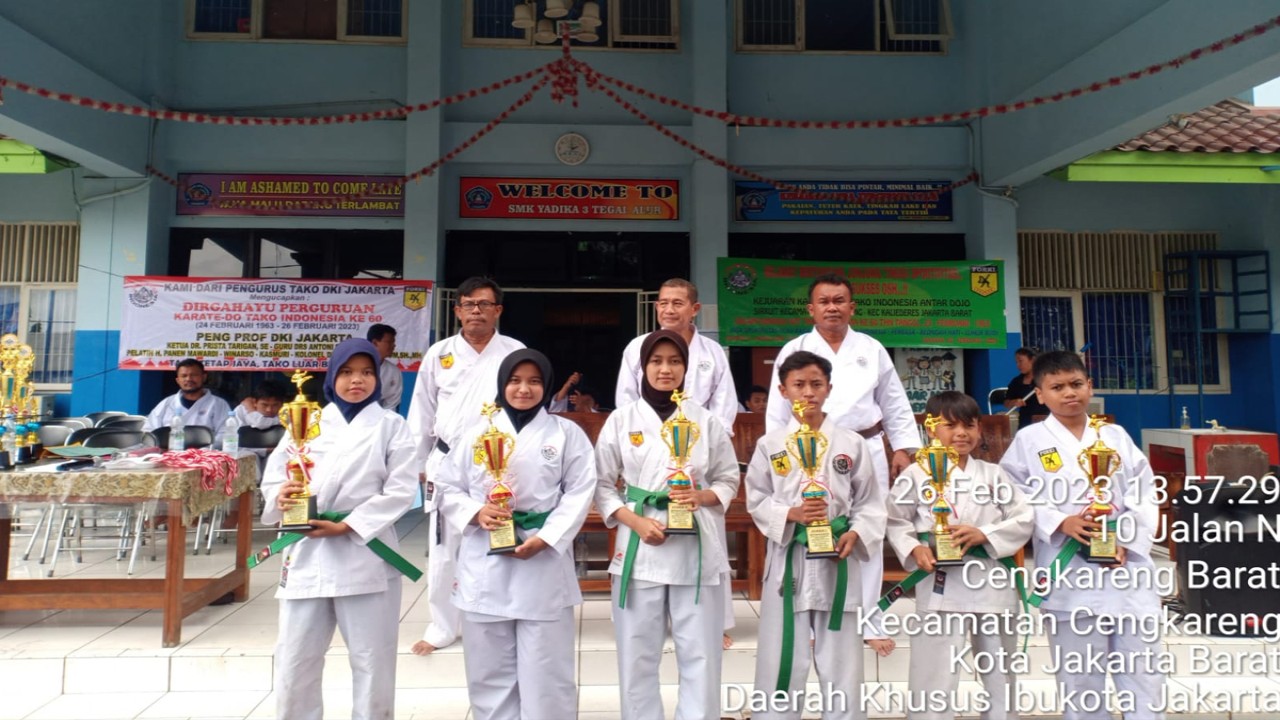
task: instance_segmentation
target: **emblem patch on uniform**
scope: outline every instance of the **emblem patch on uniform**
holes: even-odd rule
[[[1058,451],[1056,447],[1041,451],[1038,454],[1041,462],[1044,469],[1049,472],[1056,472],[1064,466]]]
[[[868,364],[868,359],[864,356],[859,356],[856,360],[857,364],[862,367],[866,367]]]
[[[545,461],[554,461],[558,455],[558,451],[556,447],[552,445],[544,445],[541,450],[541,455]]]
[[[641,447],[644,441],[644,437],[642,432],[632,432],[628,434],[632,445],[636,447]]]
[[[439,356],[439,361],[442,368],[448,370],[454,365],[454,356],[450,353],[446,353]]]
[[[772,466],[776,473],[782,476],[786,476],[790,474],[791,468],[787,451],[783,451],[769,456]]]
[[[704,359],[698,363],[698,369],[703,372],[711,371],[712,367],[712,361]]]
[[[839,454],[832,460],[833,466],[837,473],[844,475],[849,474],[852,469],[852,461],[851,457],[845,454]]]

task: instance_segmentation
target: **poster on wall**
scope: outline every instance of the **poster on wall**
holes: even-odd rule
[[[429,344],[433,285],[430,281],[203,278],[151,276],[126,276],[125,281],[118,368],[133,370],[171,370],[178,361],[191,356],[202,361],[208,370],[273,371],[300,369],[325,370],[333,345],[350,337],[364,337],[370,325],[377,323],[389,325],[397,330],[397,347],[393,358],[402,371],[416,371]]]
[[[963,350],[940,348],[894,348],[892,353],[896,370],[906,392],[914,413],[923,413],[928,400],[932,395],[949,390],[964,391],[964,373]]]
[[[909,263],[842,263],[740,258],[718,258],[720,343],[731,346],[780,346],[813,327],[807,310],[809,285],[813,277],[828,273],[840,274],[850,280],[855,309],[850,326],[874,337],[887,347],[1004,348],[1007,342],[1003,285],[1003,260],[992,260]]]
[[[463,218],[481,218],[551,220],[642,220],[671,221],[679,219],[679,181],[675,179],[587,179],[553,178],[465,177],[459,179],[459,216]]]
[[[952,220],[952,193],[945,189],[952,184],[945,181],[878,181],[786,180],[786,184],[794,189],[780,190],[767,183],[748,181],[735,181],[735,221],[838,221],[842,222],[873,221],[924,221],[935,222]],[[821,193],[826,197],[816,198],[805,197],[804,193]]]
[[[201,216],[237,216],[404,217],[403,187],[395,176],[296,174],[200,173],[196,174],[180,174],[178,178],[177,214]]]

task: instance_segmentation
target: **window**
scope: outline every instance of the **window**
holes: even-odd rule
[[[73,223],[0,223],[0,334],[13,333],[36,351],[32,379],[38,390],[69,390],[72,380],[75,334],[76,288],[79,243],[79,226]]]
[[[1018,240],[1023,345],[1044,351],[1088,348],[1086,357],[1095,390],[1124,392],[1167,392],[1171,384],[1177,392],[1195,391],[1196,373],[1194,351],[1197,335],[1182,329],[1189,313],[1184,298],[1165,295],[1159,284],[1159,268],[1165,253],[1214,248],[1217,236],[1207,233],[1070,233],[1023,231]],[[1226,340],[1222,335],[1203,334],[1198,336],[1202,348],[1206,391],[1230,392]],[[1201,311],[1212,314],[1218,311],[1213,299],[1207,299]]]
[[[399,231],[375,230],[277,230],[211,229],[175,229],[171,231],[169,275],[195,277],[403,279],[403,233]]]
[[[576,48],[643,50],[678,50],[678,0],[563,0],[567,14],[554,20],[546,18],[547,0],[465,0],[464,27],[464,46],[542,47],[559,48],[562,31],[567,28],[571,35],[571,45]],[[524,14],[532,21],[532,27],[517,27],[513,25],[517,12]]]
[[[405,0],[188,0],[188,37],[196,39],[290,40],[309,41],[399,42],[405,41]]]
[[[953,34],[948,0],[737,0],[737,47],[739,51],[796,52],[941,54],[946,52],[946,43]]]

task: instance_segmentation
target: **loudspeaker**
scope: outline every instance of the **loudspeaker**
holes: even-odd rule
[[[1199,540],[1209,536],[1208,528],[1231,531],[1231,541],[1211,542],[1190,540],[1177,543],[1177,563],[1179,594],[1188,614],[1212,614],[1237,616],[1252,613],[1260,616],[1280,611],[1280,587],[1268,587],[1264,589],[1238,588],[1188,588],[1188,563],[1201,560],[1210,568],[1267,567],[1277,559],[1280,543],[1259,534],[1260,516],[1264,516],[1272,529],[1280,525],[1280,503],[1274,479],[1268,477],[1266,486],[1248,484],[1220,486],[1212,502],[1208,501],[1214,493],[1214,483],[1199,483],[1180,492],[1174,497],[1175,518],[1189,527],[1200,527]],[[1235,627],[1235,620],[1224,628],[1210,619],[1204,624],[1209,634],[1231,636],[1255,636],[1262,633],[1259,628]]]

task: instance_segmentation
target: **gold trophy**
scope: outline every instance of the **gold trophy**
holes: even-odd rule
[[[500,409],[493,402],[485,402],[480,412],[488,419],[489,427],[477,440],[473,447],[473,453],[475,464],[483,464],[494,483],[487,494],[488,501],[509,512],[514,495],[506,481],[507,467],[515,449],[515,439],[510,435],[502,432],[493,424],[493,417]],[[519,544],[513,519],[508,518],[489,531],[489,555],[513,553]]]
[[[934,518],[931,543],[936,565],[942,567],[962,565],[964,553],[953,541],[949,524],[951,509],[945,499],[945,493],[950,481],[950,477],[959,463],[959,455],[954,448],[942,445],[935,433],[937,426],[945,422],[942,416],[926,415],[924,424],[932,438],[929,445],[917,451],[916,462],[928,475],[934,498],[931,510]]]
[[[787,450],[798,462],[808,480],[801,493],[803,499],[816,498],[825,499],[829,494],[826,488],[816,479],[829,443],[824,434],[811,428],[802,417],[809,404],[797,400],[792,406],[793,414],[801,421],[800,429],[790,435],[786,443]],[[806,524],[807,540],[806,559],[838,558],[830,523],[826,518]]]
[[[0,456],[0,468],[35,462],[39,453],[38,423],[36,417],[34,387],[29,378],[34,366],[34,352],[30,346],[21,343],[16,335],[10,333],[0,337],[0,415],[8,422],[12,422],[14,431],[13,446]]]
[[[18,355],[19,339],[15,334],[5,334],[0,339],[0,419],[5,427],[0,430],[0,435],[4,436],[3,445],[0,445],[0,469],[7,470],[17,464],[18,444],[24,440],[22,431],[16,426],[18,409],[16,367]],[[10,422],[14,424],[15,435],[10,439],[7,433]]]
[[[676,413],[663,424],[661,434],[663,441],[667,446],[676,469],[667,479],[668,489],[687,488],[692,487],[692,481],[684,468],[688,464],[691,450],[701,436],[697,424],[685,417],[681,404],[685,398],[685,394],[677,389],[670,398],[676,405]],[[688,506],[675,502],[668,502],[668,518],[665,531],[665,535],[690,535],[698,533],[692,509]]]
[[[301,386],[313,376],[302,370],[296,370],[291,377],[291,381],[297,388],[297,396],[291,401],[284,404],[280,417],[281,422],[292,440],[292,446],[286,466],[291,479],[302,483],[303,491],[293,494],[291,498],[300,501],[284,511],[281,526],[281,531],[304,532],[314,529],[308,522],[318,517],[316,497],[312,494],[309,485],[309,475],[313,462],[307,454],[309,442],[320,434],[321,406],[305,396]]]
[[[1108,424],[1101,415],[1091,415],[1088,425],[1097,432],[1097,440],[1077,456],[1078,463],[1085,472],[1092,491],[1093,499],[1089,509],[1095,518],[1100,518],[1105,527],[1102,533],[1093,537],[1087,548],[1086,559],[1090,563],[1111,564],[1117,562],[1116,521],[1108,519],[1114,509],[1109,502],[1103,500],[1103,490],[1109,488],[1111,475],[1120,468],[1121,461],[1117,451],[1104,444],[1101,438],[1101,428]]]

